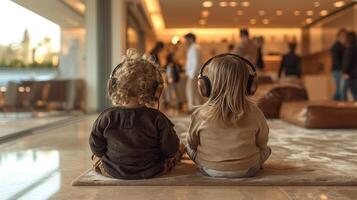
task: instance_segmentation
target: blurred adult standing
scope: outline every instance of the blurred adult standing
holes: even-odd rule
[[[162,51],[164,47],[164,43],[162,41],[158,41],[155,45],[154,47],[149,53],[153,58],[158,65],[159,63],[160,67],[162,63],[160,61],[160,57],[159,55],[161,51]]]
[[[346,92],[344,80],[342,78],[341,80],[342,72],[342,63],[344,55],[346,40],[347,30],[345,29],[340,29],[338,32],[336,41],[333,45],[331,49],[332,65],[332,71],[333,77],[335,81],[336,90],[333,99],[337,101],[343,100],[344,96],[347,96],[344,93],[345,90]]]
[[[253,64],[257,63],[256,62],[257,54],[257,48],[253,41],[249,38],[249,33],[248,29],[241,29],[240,32],[240,37],[241,41],[240,42],[235,48],[234,53],[235,53],[245,58],[251,62]]]
[[[186,92],[188,108],[188,112],[192,112],[194,108],[194,106],[199,105],[200,105],[202,101],[197,89],[197,77],[199,73],[201,60],[201,53],[199,47],[196,43],[196,37],[193,33],[189,33],[184,36],[185,40],[185,43],[187,47],[186,64],[185,66],[187,78],[186,88]]]
[[[257,69],[261,71],[262,72],[263,72],[265,64],[264,65],[263,55],[263,51],[264,39],[261,35],[260,37],[257,37],[255,41],[257,49],[257,55],[255,64]]]
[[[347,33],[346,37],[346,41],[347,47],[345,51],[343,60],[342,64],[343,74],[343,78],[346,82],[346,91],[344,91],[344,95],[345,94],[347,93],[347,89],[350,89],[352,93],[355,102],[356,100],[357,102],[357,41],[355,32],[352,31]],[[347,96],[345,95],[346,96],[342,96],[342,100],[347,100]]]
[[[285,81],[291,83],[295,83],[300,84],[301,72],[301,57],[296,54],[296,50],[297,44],[295,43],[289,43],[289,53],[283,56],[282,58],[281,65],[279,71],[278,77],[281,78],[281,75],[284,70],[285,73]]]

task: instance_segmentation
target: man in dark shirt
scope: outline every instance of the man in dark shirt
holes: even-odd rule
[[[349,89],[351,89],[352,94],[355,101],[357,101],[357,45],[356,36],[355,32],[352,31],[347,33],[347,46],[344,57],[342,65],[343,67],[343,79],[346,80],[346,84]],[[342,97],[346,100],[347,100],[347,96]]]
[[[290,52],[287,54],[283,56],[281,64],[279,71],[278,77],[280,78],[283,70],[285,71],[285,76],[290,78],[299,79],[301,78],[301,57],[299,56],[295,53],[296,49],[296,43],[289,43],[289,48]]]
[[[347,29],[340,29],[338,32],[337,36],[337,40],[333,45],[331,49],[332,65],[332,72],[335,83],[336,89],[335,94],[333,99],[337,101],[342,100],[343,100],[344,96],[346,96],[344,85],[345,85],[343,80],[341,79],[342,73],[342,62],[344,55],[346,40]]]

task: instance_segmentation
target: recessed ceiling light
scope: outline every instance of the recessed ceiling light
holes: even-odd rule
[[[250,19],[250,24],[254,24],[252,25],[256,24],[256,19]]]
[[[238,3],[234,1],[230,1],[229,4],[230,7],[235,7],[239,4]]]
[[[263,25],[264,23],[265,25],[270,23],[269,19],[263,19],[262,21]]]
[[[328,11],[326,10],[321,10],[320,13],[321,16],[326,16],[328,13]]]
[[[315,0],[314,5],[315,7],[319,7],[320,6],[320,2],[316,1]]]
[[[305,20],[306,24],[311,24],[313,20],[311,19],[313,18],[308,18]]]
[[[249,7],[250,6],[250,2],[248,1],[244,1],[241,3],[243,7]]]
[[[265,11],[263,10],[259,10],[259,15],[263,16],[264,14],[265,16]]]
[[[220,3],[219,1],[219,6],[222,7],[227,7],[228,3],[225,1],[221,1]]]
[[[205,19],[201,19],[200,21],[199,19],[199,24],[201,25],[205,25],[207,23]]]
[[[208,8],[208,7],[212,7],[213,5],[212,1],[204,1],[203,3],[202,1],[202,6]]]
[[[283,15],[283,11],[281,10],[277,10],[276,13],[277,16],[279,16]]]
[[[335,7],[340,8],[338,7],[343,7],[345,4],[345,2],[343,1],[336,1],[334,4]]]
[[[296,10],[295,9],[294,14],[295,16],[299,16],[300,15],[300,11]]]
[[[309,16],[315,15],[313,14],[315,13],[311,10],[309,10],[305,13]]]
[[[238,10],[237,13],[237,15],[241,16],[245,13],[241,10]]]
[[[201,16],[204,18],[207,18],[209,15],[209,11],[208,10],[204,10],[201,12]]]

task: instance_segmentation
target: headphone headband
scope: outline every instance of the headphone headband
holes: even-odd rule
[[[120,63],[113,69],[112,73],[111,73],[109,78],[113,78],[117,70],[122,66],[122,62]]]
[[[222,53],[224,54],[219,54],[215,56],[214,56],[205,62],[201,68],[199,74],[199,76],[203,76],[203,73],[205,68],[213,59],[222,57],[227,56],[232,56],[241,60],[242,60],[252,69],[253,73],[252,75],[255,75],[256,74],[256,70],[254,66],[250,61],[243,57],[236,54],[230,53]]]

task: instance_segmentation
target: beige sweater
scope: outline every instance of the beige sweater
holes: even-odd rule
[[[235,127],[225,127],[215,122],[203,120],[198,118],[197,114],[192,115],[191,123],[187,140],[190,148],[197,151],[196,163],[197,163],[210,169],[225,171],[247,170],[253,166],[259,161],[260,155],[260,149],[264,149],[267,148],[269,129],[265,118],[262,112],[256,105],[250,104],[248,112],[244,114]]]

